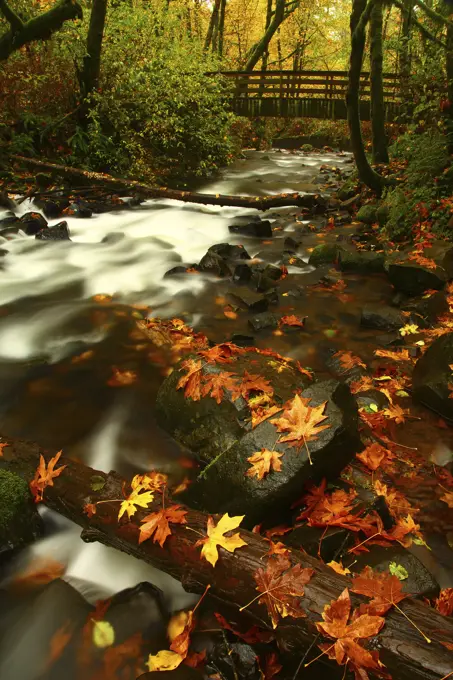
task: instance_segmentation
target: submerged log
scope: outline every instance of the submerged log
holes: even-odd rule
[[[209,583],[211,596],[218,601],[246,608],[243,612],[261,627],[270,628],[270,622],[266,607],[258,602],[254,573],[265,565],[270,542],[259,535],[240,529],[241,538],[248,544],[231,553],[219,548],[220,557],[215,568],[200,557],[200,547],[195,546],[199,539],[206,536],[207,514],[188,509],[187,524],[172,524],[172,532],[162,548],[151,540],[138,544],[140,521],[144,515],[161,509],[161,497],[159,493],[146,510],[139,509],[130,521],[118,520],[119,503],[112,500],[124,498],[123,489],[127,483],[115,472],[105,474],[74,460],[61,458],[59,463],[68,466],[44,492],[44,502],[50,507],[83,527],[82,536],[88,542],[97,541],[138,558],[170,574],[181,582],[187,591],[201,594]],[[440,614],[423,603],[409,598],[400,603],[400,607],[431,641],[429,645],[406,617],[393,608],[386,616],[386,623],[379,635],[365,642],[372,649],[378,650],[380,659],[394,680],[443,680],[453,674],[453,655],[440,642],[453,642],[453,620]],[[325,604],[336,598],[351,583],[348,578],[337,574],[313,557],[294,550],[290,557],[293,566],[299,564],[314,570],[314,575],[306,586],[301,604],[307,618],[283,618],[274,632],[282,652],[291,653],[300,658],[309,645],[317,641],[316,621],[320,621]],[[55,452],[43,451],[37,444],[1,437],[5,444],[0,466],[19,474],[29,481],[33,478],[41,453],[48,462]],[[97,513],[89,519],[84,510],[85,504],[110,500],[97,505]],[[352,596],[355,606],[363,599]]]
[[[148,198],[167,199],[199,204],[250,208],[263,211],[276,207],[295,206],[311,209],[316,208],[324,209],[327,204],[326,198],[318,194],[306,194],[292,193],[258,197],[219,195],[208,194],[165,188],[153,187],[134,180],[120,179],[107,174],[82,170],[68,166],[38,160],[16,155],[11,155],[12,159],[36,168],[53,172],[60,175],[75,178],[82,178],[94,183],[100,183],[105,186],[109,186],[114,190],[125,192],[129,190]]]

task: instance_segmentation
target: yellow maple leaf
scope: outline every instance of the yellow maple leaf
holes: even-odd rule
[[[284,455],[276,451],[271,451],[264,448],[262,450],[253,454],[246,459],[251,463],[250,469],[245,474],[250,477],[255,477],[261,481],[271,470],[277,472],[281,471],[282,462],[279,459]]]
[[[314,407],[309,406],[310,399],[301,397],[298,393],[290,402],[280,418],[269,421],[276,425],[279,432],[288,432],[288,434],[279,438],[279,442],[289,442],[289,446],[298,446],[305,445],[310,463],[312,463],[309,450],[306,443],[317,439],[320,432],[330,427],[330,425],[319,425],[329,416],[323,415],[327,402]]]
[[[407,324],[398,330],[403,338],[404,336],[413,334],[417,334],[419,332],[419,328],[418,325],[414,324]]]
[[[175,669],[183,662],[183,657],[175,652],[168,650],[161,650],[155,655],[150,655],[146,664],[150,672],[157,671],[170,671]]]
[[[236,549],[248,544],[241,538],[239,533],[236,533],[231,536],[224,536],[225,533],[238,527],[243,519],[245,515],[230,517],[226,512],[215,526],[213,517],[208,517],[207,528],[207,537],[196,542],[196,546],[202,545],[201,556],[209,562],[214,567],[218,559],[218,545],[230,552],[234,552]]]
[[[129,495],[121,504],[118,516],[118,521],[126,511],[129,519],[136,513],[137,507],[147,508],[154,498],[154,494],[152,490],[148,490],[150,485],[150,477],[146,475],[136,475],[131,482],[132,491]],[[156,488],[156,486],[151,488]]]
[[[351,574],[351,572],[349,568],[345,567],[340,563],[336,561],[333,560],[329,562],[328,561],[327,566],[331,567],[335,572],[341,575],[346,575]]]

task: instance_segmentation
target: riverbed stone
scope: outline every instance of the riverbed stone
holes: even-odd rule
[[[244,225],[238,224],[233,224],[228,227],[230,233],[239,234],[251,237],[262,238],[272,238],[273,234],[271,224],[269,220],[264,220],[257,222],[250,222]]]
[[[249,254],[242,244],[234,245],[226,243],[220,243],[212,246],[208,249],[208,253],[214,253],[219,256],[223,259],[227,261],[231,261],[250,260],[251,258]]]
[[[408,311],[421,317],[427,322],[431,323],[435,322],[438,317],[448,313],[449,311],[449,305],[444,291],[440,291],[433,293],[427,297],[423,296],[415,299],[413,298],[400,304],[403,311]]]
[[[63,221],[53,226],[46,228],[42,230],[36,234],[35,239],[45,241],[71,241],[70,236],[68,225],[66,221]]]
[[[281,513],[287,512],[291,503],[299,497],[302,486],[309,480],[319,482],[323,477],[335,478],[352,459],[360,446],[357,431],[357,406],[347,386],[335,380],[329,380],[314,384],[301,392],[301,397],[310,400],[309,404],[315,406],[326,403],[325,410],[327,428],[319,433],[317,438],[308,444],[313,465],[310,464],[305,447],[292,447],[284,443],[275,443],[278,437],[276,426],[269,420],[262,422],[254,429],[245,433],[211,461],[185,493],[184,503],[211,512],[228,512],[232,514],[246,514],[244,525],[249,526],[270,518],[277,519]],[[270,473],[261,480],[246,474],[250,467],[249,457],[263,449],[276,449],[283,454],[281,471]]]
[[[372,251],[361,251],[354,249],[349,249],[342,247],[338,249],[338,257],[339,267],[342,272],[366,274],[384,273],[384,264],[385,258],[383,253],[379,253]]]
[[[228,263],[220,256],[214,252],[210,252],[208,251],[200,261],[197,267],[198,270],[205,273],[212,274],[219,277],[231,277],[232,271]]]
[[[26,212],[19,220],[21,226],[20,228],[28,235],[36,235],[40,231],[48,226],[47,220],[39,213],[35,212]]]
[[[397,308],[385,305],[370,305],[363,306],[361,313],[360,326],[367,328],[371,328],[384,331],[398,329],[405,325],[408,322],[404,314]]]
[[[35,202],[36,206],[43,211],[46,218],[51,219],[55,219],[61,216],[64,210],[69,207],[70,203],[69,199],[66,197],[54,197],[47,199],[42,200],[38,199]]]
[[[413,374],[413,397],[420,402],[449,421],[453,421],[453,401],[450,397],[453,391],[449,386],[453,386],[453,372],[450,366],[453,362],[453,333],[446,333],[435,340],[421,357],[417,360]]]
[[[244,286],[240,286],[228,290],[227,295],[230,300],[241,307],[241,308],[257,314],[267,311],[269,306],[269,300],[263,295],[258,294]]]
[[[42,535],[43,528],[42,523],[31,496],[27,483],[17,475],[6,470],[0,468],[0,560],[7,554],[30,544]]]
[[[357,220],[366,224],[374,224],[377,220],[377,205],[375,204],[369,203],[362,206],[357,213],[356,218]]]
[[[311,253],[309,259],[308,264],[312,266],[318,267],[327,264],[332,264],[336,261],[338,253],[338,248],[337,244],[333,243],[326,243],[324,244],[320,244],[315,247]]]
[[[264,329],[274,329],[278,327],[278,321],[276,317],[272,313],[268,312],[263,312],[254,315],[248,322],[253,331],[257,332]]]
[[[410,258],[414,251],[409,248],[393,253],[386,261],[385,268],[389,278],[396,290],[411,296],[421,295],[424,291],[432,289],[441,290],[449,279],[453,278],[453,245],[445,241],[435,241],[430,248],[426,248],[423,253],[423,257],[434,261],[436,268],[429,267],[424,264],[420,264]]]

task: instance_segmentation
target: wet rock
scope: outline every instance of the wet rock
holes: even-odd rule
[[[9,198],[7,191],[0,191],[0,208],[4,208],[8,210],[13,210],[17,207],[16,206],[13,200]]]
[[[376,216],[378,224],[381,228],[385,227],[389,219],[390,215],[390,207],[383,202],[376,210]]]
[[[253,275],[253,270],[249,265],[245,264],[241,264],[234,267],[233,277],[233,281],[239,283],[243,283],[248,282],[252,279]]]
[[[444,292],[440,291],[430,295],[429,297],[422,297],[418,299],[413,299],[408,302],[403,303],[401,307],[403,311],[408,311],[421,317],[428,322],[431,323],[435,322],[438,317],[448,313],[449,309],[449,305]]]
[[[367,328],[373,328],[379,330],[389,330],[398,329],[405,325],[408,321],[401,311],[393,307],[382,305],[367,305],[362,309],[361,313],[360,326]]]
[[[326,531],[320,528],[311,526],[305,524],[296,527],[290,532],[281,537],[280,541],[289,546],[298,550],[302,550],[315,557],[319,555],[325,563],[337,558],[339,551],[345,550],[354,544],[354,534],[341,527],[329,527]]]
[[[359,186],[358,179],[351,177],[343,184],[337,193],[338,199],[341,201],[345,201],[354,197],[358,192]]]
[[[443,288],[446,282],[453,277],[453,246],[445,241],[438,241],[433,243],[432,247],[425,249],[423,257],[434,261],[436,267],[430,267],[424,264],[420,264],[409,257],[413,252],[410,248],[396,252],[387,259],[385,266],[388,276],[395,289],[411,296],[421,295],[425,291],[431,289],[439,290]]]
[[[223,259],[228,261],[251,260],[250,256],[246,250],[243,245],[231,245],[227,243],[222,243],[220,244],[216,244],[212,246],[208,249],[208,253],[214,253],[219,256]]]
[[[39,188],[46,189],[52,185],[53,181],[51,175],[44,173],[41,172],[36,174],[35,179],[36,184]]]
[[[28,235],[35,235],[43,229],[47,228],[48,224],[46,219],[39,213],[35,212],[28,212],[21,217],[19,221],[21,226],[19,227]]]
[[[277,289],[272,289],[264,293],[264,295],[270,305],[279,305],[280,299],[278,294]]]
[[[350,250],[342,247],[338,252],[338,256],[340,271],[345,272],[367,274],[380,273],[384,272],[384,264],[385,258],[383,254],[369,251]]]
[[[285,253],[280,261],[281,264],[287,266],[292,266],[301,268],[305,268],[308,264],[300,258],[295,256],[291,253]]]
[[[227,291],[227,297],[243,309],[245,309],[253,313],[257,313],[266,312],[269,306],[269,300],[265,297],[256,293],[245,287],[240,287]]]
[[[243,225],[230,225],[228,228],[230,233],[239,234],[251,237],[262,238],[272,238],[273,234],[270,221],[266,220],[258,222],[251,222],[247,224]]]
[[[333,215],[335,224],[337,226],[348,224],[351,222],[351,216],[349,212],[345,211],[340,211],[342,212],[338,212]]]
[[[369,566],[379,572],[388,571],[391,563],[402,567],[408,572],[408,577],[402,581],[402,591],[415,596],[433,598],[439,593],[439,586],[433,575],[429,572],[420,560],[413,554],[401,546],[393,546],[386,548],[379,546],[371,546],[369,552],[358,557],[352,568],[355,573],[360,572],[365,566]]]
[[[377,205],[375,204],[369,203],[362,206],[357,213],[356,218],[357,220],[366,224],[374,224],[377,220]]]
[[[341,202],[340,201],[339,207],[343,210],[347,210],[347,211],[352,213],[360,200],[360,194],[356,194],[348,199]]]
[[[393,333],[388,333],[380,335],[375,337],[375,343],[383,347],[397,346],[401,346],[405,344],[405,341],[399,333],[398,331]]]
[[[354,365],[350,368],[345,368],[343,360],[343,352],[337,353],[333,350],[327,351],[327,356],[325,362],[326,368],[340,380],[344,381],[348,384],[352,382],[357,381],[367,373],[367,368],[360,365]]]
[[[255,340],[253,336],[242,334],[236,333],[231,336],[230,341],[234,344],[238,345],[240,347],[251,347],[255,345]]]
[[[182,265],[179,265],[172,268],[166,272],[165,273],[163,278],[168,278],[174,276],[182,275],[187,274],[187,267]]]
[[[30,544],[42,535],[43,529],[42,523],[29,491],[28,484],[18,476],[6,470],[0,469],[0,559],[9,553]]]
[[[107,244],[109,245],[113,245],[121,241],[125,238],[125,234],[122,232],[111,232],[107,234],[106,234],[101,241],[101,243]]]
[[[290,252],[294,252],[299,248],[302,243],[302,239],[298,239],[291,237],[286,237],[284,240],[284,250]]]
[[[270,328],[274,329],[278,327],[278,320],[272,313],[268,312],[264,312],[254,315],[248,322],[251,328],[256,332],[265,329]]]
[[[169,613],[166,606],[164,592],[149,582],[142,582],[134,587],[126,589],[113,596],[111,603],[103,619],[111,624],[115,632],[115,640],[117,644],[143,631],[152,632],[153,637],[160,634],[164,643],[165,634]]]
[[[453,401],[450,397],[452,391],[449,387],[453,382],[453,375],[450,366],[453,362],[453,333],[447,333],[436,339],[421,357],[417,360],[413,374],[413,397],[420,402],[449,421],[453,421]]]
[[[318,267],[325,264],[332,264],[336,261],[338,253],[338,246],[335,244],[327,244],[320,244],[314,248],[310,255],[309,259],[308,264],[312,266]]]
[[[312,406],[326,402],[325,414],[329,418],[324,422],[330,426],[319,433],[318,439],[310,441],[309,448],[313,464],[310,464],[304,447],[290,447],[283,443],[278,444],[279,452],[284,453],[282,469],[279,473],[271,473],[261,480],[246,475],[251,466],[247,459],[262,448],[273,449],[278,435],[275,425],[269,420],[261,423],[254,429],[246,433],[220,454],[201,473],[185,494],[185,502],[190,506],[198,507],[210,512],[226,512],[246,515],[246,522],[248,526],[271,517],[275,520],[282,513],[286,513],[291,503],[299,497],[301,486],[309,480],[319,481],[324,477],[336,477],[355,455],[359,445],[357,430],[357,407],[348,387],[334,379],[312,385],[301,392],[301,397],[309,399]]]
[[[93,211],[89,205],[89,204],[83,201],[78,201],[70,205],[70,209],[72,210],[75,217],[80,218],[88,218],[92,217]]]
[[[63,221],[53,226],[44,229],[37,233],[35,237],[37,240],[48,241],[71,241],[69,229],[66,221]]]
[[[200,261],[197,268],[201,271],[207,273],[220,277],[228,277],[232,275],[232,270],[226,261],[216,253],[208,251],[204,257]]]
[[[374,405],[378,406],[379,410],[385,408],[389,405],[389,401],[387,397],[379,390],[375,389],[371,389],[365,391],[359,392],[354,395],[357,402],[358,408],[365,408]]]
[[[65,197],[59,198],[54,198],[42,200],[35,200],[36,206],[43,211],[45,216],[49,219],[55,219],[61,216],[64,210],[69,207],[70,203],[69,199]]]
[[[314,149],[313,145],[309,143],[305,143],[300,147],[302,152],[304,152],[308,153],[313,151]]]
[[[13,213],[9,213],[0,220],[0,236],[7,238],[13,234],[17,234],[22,227],[22,225],[17,217]]]

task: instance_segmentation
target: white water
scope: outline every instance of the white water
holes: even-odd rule
[[[0,361],[6,362],[44,357],[50,362],[58,361],[65,353],[65,348],[76,339],[94,343],[103,337],[98,331],[83,335],[61,330],[78,311],[83,301],[96,294],[116,294],[121,301],[151,305],[162,316],[175,316],[180,310],[177,295],[190,289],[196,295],[209,283],[209,277],[191,276],[179,280],[172,278],[163,279],[164,273],[179,262],[188,263],[198,262],[211,245],[223,242],[242,242],[228,233],[230,218],[251,213],[249,209],[224,208],[185,204],[167,200],[152,200],[135,209],[117,213],[109,213],[86,219],[68,218],[72,243],[44,243],[22,234],[7,240],[0,237],[0,248],[8,251],[0,277],[0,305],[8,305],[27,297],[24,311],[17,311],[0,319]],[[92,601],[147,580],[163,588],[171,608],[181,608],[194,600],[176,581],[139,561],[98,544],[85,544],[80,540],[78,527],[44,509],[44,515],[62,528],[31,548],[27,557],[50,557],[67,565],[65,577]],[[335,154],[308,155],[279,152],[252,152],[246,160],[238,161],[219,179],[202,188],[205,193],[260,195],[299,191],[312,180],[321,164],[343,164],[348,157]],[[90,465],[107,472],[114,466],[118,451],[118,439],[128,412],[126,404],[113,409],[83,446],[91,452]],[[111,232],[123,232],[124,238],[116,243],[100,243]],[[40,298],[52,292],[56,301],[42,305]],[[27,212],[32,207],[26,203],[20,205],[20,213]],[[271,219],[275,216],[277,210],[265,216]]]

